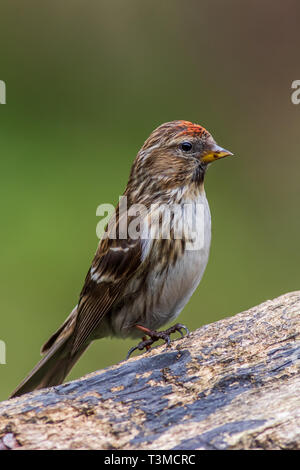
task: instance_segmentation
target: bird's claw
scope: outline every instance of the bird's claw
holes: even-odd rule
[[[128,352],[125,360],[128,360],[133,352],[136,350],[140,350],[142,351],[145,347],[146,349],[146,353],[150,348],[151,350],[151,345],[153,344],[154,340],[150,339],[142,341],[138,344],[138,345],[131,348],[130,349]]]
[[[174,333],[178,331],[183,339],[184,335],[183,330],[185,330],[186,336],[189,336],[189,331],[187,327],[183,324],[177,323],[171,327],[166,330],[162,331],[154,331],[144,327],[137,325],[136,327],[148,335],[150,338],[142,341],[136,346],[132,347],[128,352],[126,359],[127,360],[136,349],[141,351],[146,348],[146,352],[150,349],[152,344],[160,339],[164,340],[166,344],[166,348],[170,346],[171,342],[170,334]]]

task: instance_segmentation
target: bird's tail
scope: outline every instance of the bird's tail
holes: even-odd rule
[[[73,336],[72,334],[74,330],[76,312],[76,306],[65,322],[47,342],[42,348],[42,353],[45,353],[45,355],[15,390],[11,395],[11,398],[42,388],[61,384],[73,366],[88,346],[88,344],[83,346],[79,351],[72,355]]]

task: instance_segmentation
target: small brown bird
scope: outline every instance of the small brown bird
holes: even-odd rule
[[[177,317],[188,301],[201,280],[208,261],[211,236],[211,216],[204,189],[204,176],[209,163],[233,154],[218,146],[208,131],[201,126],[187,121],[179,120],[163,124],[152,132],[137,155],[132,167],[129,179],[124,195],[127,199],[127,210],[119,204],[100,242],[80,295],[78,303],[64,323],[43,346],[41,352],[45,355],[13,393],[12,397],[37,389],[60,384],[93,340],[108,336],[144,338],[138,345],[130,350],[149,348],[153,342],[161,338],[169,345],[171,332],[187,330],[184,325],[178,324],[162,332],[155,331]],[[125,221],[128,228],[125,236],[119,236]],[[133,213],[132,208],[138,208],[139,218]],[[197,207],[201,216],[197,219]],[[196,237],[201,231],[201,237]]]

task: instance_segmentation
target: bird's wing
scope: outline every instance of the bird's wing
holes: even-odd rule
[[[127,282],[140,267],[142,263],[142,246],[141,239],[112,239],[108,237],[101,240],[91,267],[86,277],[85,283],[80,295],[76,325],[74,331],[74,341],[72,349],[72,355],[76,353],[80,348],[88,339],[92,333],[98,326],[102,318],[121,297]]]

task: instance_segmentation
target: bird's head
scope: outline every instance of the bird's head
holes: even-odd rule
[[[147,185],[153,185],[156,191],[162,190],[173,189],[179,186],[185,186],[190,184],[201,185],[203,182],[206,169],[209,164],[227,156],[233,155],[231,152],[217,145],[210,133],[203,127],[197,124],[182,120],[178,120],[163,124],[153,131],[144,144],[137,156],[132,169],[131,179],[139,180],[143,179]]]

